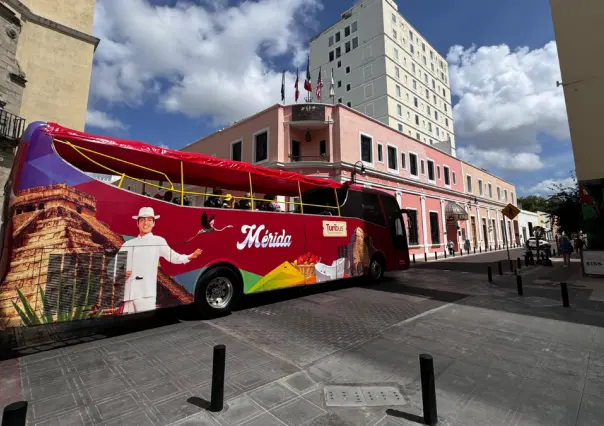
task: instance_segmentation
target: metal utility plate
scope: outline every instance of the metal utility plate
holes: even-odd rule
[[[397,388],[392,386],[334,386],[325,386],[324,391],[326,406],[331,407],[351,407],[374,406],[382,406],[405,405],[407,402]]]

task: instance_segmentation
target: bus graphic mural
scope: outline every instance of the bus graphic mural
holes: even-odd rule
[[[171,151],[138,142],[99,137],[67,129],[51,122],[30,124],[20,143],[5,191],[1,238],[3,243],[0,261],[0,329],[127,314],[192,303],[208,318],[230,312],[245,294],[366,275],[377,282],[388,269],[407,269],[409,261],[401,208],[391,194],[354,185],[185,152]],[[132,192],[122,186],[125,179],[140,181],[157,192],[176,194],[168,197]],[[272,210],[275,194],[286,197],[286,212]],[[118,176],[115,183],[93,179],[88,173],[103,173]],[[215,207],[203,207],[213,197],[245,203],[209,203]]]

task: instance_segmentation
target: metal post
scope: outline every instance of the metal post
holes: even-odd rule
[[[463,256],[463,249],[464,248],[460,249],[460,256]]]
[[[473,253],[476,254],[476,248],[474,247],[473,249]]]
[[[499,275],[503,275],[502,261],[498,261],[498,271]]]
[[[523,296],[522,277],[521,275],[516,275],[517,289],[518,294],[519,296]]]
[[[212,377],[211,394],[210,411],[215,412],[219,412],[223,409],[224,397],[225,362],[226,356],[226,349],[225,345],[215,345],[213,353],[213,360]]]
[[[447,252],[445,248],[444,253],[444,257],[446,260],[447,256]]]
[[[415,254],[411,255],[413,256],[413,264],[417,263],[416,262]]]
[[[517,263],[518,269],[521,269],[522,267],[522,265],[520,257],[517,258]]]
[[[437,253],[438,252],[434,252],[435,261],[436,260],[438,260]]]
[[[427,254],[425,251],[424,254],[425,262],[427,262]]]
[[[437,409],[436,400],[435,381],[433,361],[432,355],[424,354],[420,354],[420,369],[422,393],[423,411],[425,424],[432,426],[437,423]]]
[[[563,304],[564,307],[569,307],[569,298],[567,284],[565,283],[561,283],[561,292]]]
[[[28,401],[19,401],[10,404],[5,407],[3,411],[2,426],[26,426],[26,418],[28,405]]]
[[[491,283],[493,282],[492,275],[492,271],[491,266],[488,266],[488,282]]]
[[[513,271],[514,269],[513,261],[510,259],[509,261],[510,267],[510,271]]]

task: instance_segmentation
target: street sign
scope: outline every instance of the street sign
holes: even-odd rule
[[[520,213],[520,209],[517,208],[517,207],[510,203],[505,207],[502,210],[502,214],[508,218],[508,219],[513,220]]]

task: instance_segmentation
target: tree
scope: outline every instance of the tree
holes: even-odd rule
[[[559,218],[559,227],[568,234],[577,233],[582,229],[582,207],[580,202],[579,187],[575,179],[575,184],[571,186],[565,186],[561,184],[554,185],[551,189],[554,193],[547,201],[547,207],[544,211]],[[571,172],[571,177],[575,178],[574,172]]]
[[[542,211],[546,211],[547,205],[548,200],[541,196],[534,195],[530,195],[525,197],[518,197],[517,201],[520,206],[525,210],[533,212]]]

